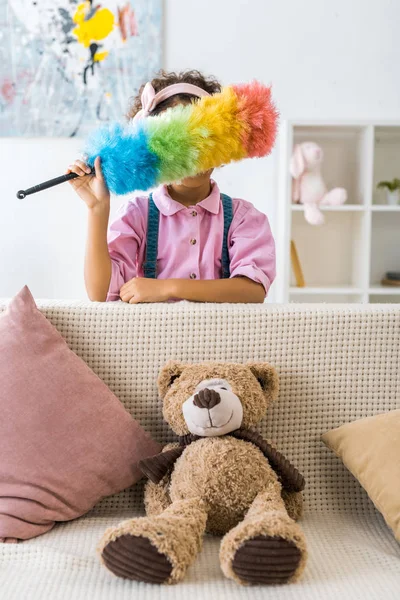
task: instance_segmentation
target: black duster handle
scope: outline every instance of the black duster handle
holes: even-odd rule
[[[17,198],[22,199],[26,196],[46,189],[60,184],[75,178],[79,176],[75,173],[69,173],[52,179],[41,183],[34,186],[25,190],[19,190],[17,193]],[[96,173],[92,167],[91,174]]]

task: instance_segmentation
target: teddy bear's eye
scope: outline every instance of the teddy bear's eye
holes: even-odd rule
[[[175,374],[177,375],[172,375],[170,378],[170,387],[174,382],[174,381],[180,377],[180,375]]]
[[[226,390],[228,389],[226,387],[222,387],[219,389]]]

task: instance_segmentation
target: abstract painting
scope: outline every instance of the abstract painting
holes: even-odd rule
[[[120,120],[126,112],[130,97],[136,94],[141,84],[150,79],[161,66],[162,42],[162,0],[0,0],[0,136],[68,136],[84,136],[96,126],[105,122]]]

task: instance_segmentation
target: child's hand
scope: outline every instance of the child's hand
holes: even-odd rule
[[[161,302],[169,300],[173,295],[170,288],[169,280],[161,280],[146,278],[140,278],[136,277],[124,284],[120,290],[120,297],[123,301],[131,304],[142,303]]]
[[[86,163],[81,160],[77,160],[67,168],[66,174],[73,172],[80,176],[69,181],[72,186],[80,197],[84,200],[89,209],[100,208],[108,208],[110,199],[110,194],[105,183],[102,172],[100,162],[100,157],[96,157],[94,165],[95,169],[95,174],[90,174],[91,169]]]

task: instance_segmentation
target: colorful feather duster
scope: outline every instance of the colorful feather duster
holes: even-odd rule
[[[263,157],[270,153],[276,138],[278,113],[272,101],[270,88],[255,81],[250,84],[227,86],[220,93],[204,97],[189,105],[178,105],[157,116],[147,118],[123,125],[119,124],[108,125],[97,130],[89,138],[84,149],[89,166],[93,166],[96,156],[100,156],[106,184],[112,193],[120,195],[139,190],[145,191],[162,183],[170,183],[234,161],[255,157]]]

